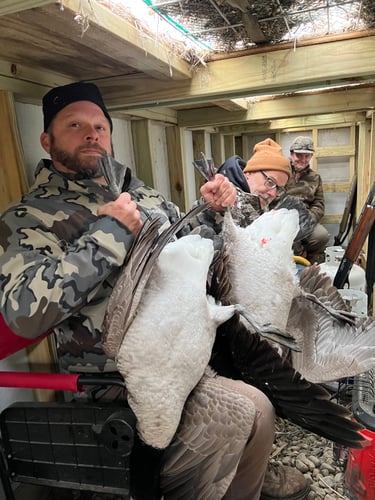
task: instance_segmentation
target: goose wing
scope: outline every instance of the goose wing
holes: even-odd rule
[[[294,298],[288,320],[287,329],[296,339],[301,348],[301,353],[292,353],[293,366],[307,379],[313,382],[324,382],[352,376],[365,372],[375,367],[375,317],[356,318],[351,314],[346,315],[346,305],[338,291],[332,284],[328,276],[320,274],[317,267],[313,266],[303,271],[301,278],[302,294]],[[312,295],[316,300],[311,300]]]
[[[363,436],[358,432],[363,427],[351,420],[351,414],[346,408],[331,401],[329,392],[321,386],[304,379],[292,366],[286,359],[282,359],[275,349],[257,335],[250,332],[237,315],[218,328],[217,335],[210,364],[218,373],[228,377],[238,378],[256,387],[266,394],[274,406],[278,416],[289,420],[312,432],[348,447],[357,448],[363,446],[364,440]]]
[[[304,297],[329,312],[334,318],[352,323],[353,323],[358,316],[349,311],[345,302],[335,286],[333,285],[330,277],[326,273],[321,273],[318,264],[313,264],[315,265],[305,268],[301,274],[299,286],[301,293]]]
[[[186,402],[179,428],[172,442],[164,452],[162,470],[160,478],[161,489],[166,497],[172,499],[190,498],[196,500],[216,500],[223,497],[233,478],[251,431],[255,415],[255,409],[253,403],[247,398],[220,383],[220,377],[216,377],[209,368]],[[208,416],[210,423],[207,425]]]
[[[103,324],[103,348],[108,356],[115,357],[126,333],[133,320],[145,286],[155,263],[162,250],[166,245],[183,226],[187,225],[192,218],[209,206],[205,203],[198,205],[160,234],[159,235],[160,221],[158,217],[146,220],[134,241],[132,247],[129,251],[122,270],[115,285],[108,303]]]

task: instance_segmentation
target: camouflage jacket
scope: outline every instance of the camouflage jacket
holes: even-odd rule
[[[288,181],[286,190],[287,194],[294,196],[302,200],[305,204],[309,211],[311,216],[317,224],[323,216],[325,211],[325,205],[322,181],[320,175],[309,167],[300,173],[299,179],[296,179],[296,173],[292,166],[293,175]]]
[[[114,199],[111,191],[92,180],[79,180],[72,176],[63,175],[56,171],[49,160],[42,160],[38,166],[36,180],[29,193],[3,213],[0,220],[0,310],[6,322],[15,333],[28,338],[34,338],[51,329],[56,332],[58,354],[63,369],[91,366],[97,369],[116,369],[103,353],[101,346],[101,329],[107,303],[120,269],[134,238],[127,228],[110,216],[96,216],[98,207]],[[161,230],[180,217],[179,209],[155,190],[146,186],[127,169],[123,190],[128,192],[137,203],[143,217],[160,215],[161,219]]]
[[[252,223],[256,219],[265,211],[261,207],[259,197],[250,193],[244,192],[240,188],[236,187],[237,195],[236,202],[231,209],[231,213],[233,218],[240,227],[245,227]]]

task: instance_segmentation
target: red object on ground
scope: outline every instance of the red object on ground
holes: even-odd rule
[[[369,441],[369,446],[362,449],[349,449],[349,452],[345,475],[345,484],[355,499],[360,500],[375,500],[375,432],[365,428],[364,430],[360,431]]]

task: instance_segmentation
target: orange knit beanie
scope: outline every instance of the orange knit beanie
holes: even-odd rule
[[[263,170],[265,171],[270,170],[275,170],[285,172],[288,176],[289,179],[291,175],[291,169],[289,161],[282,153],[282,147],[270,138],[268,138],[263,141],[256,144],[253,149],[254,153],[252,157],[248,160],[243,172],[251,172]]]

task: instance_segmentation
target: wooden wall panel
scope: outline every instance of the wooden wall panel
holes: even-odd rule
[[[183,163],[183,155],[181,145],[181,139],[180,132],[178,127],[171,126],[166,128],[166,138],[168,157],[168,166],[170,181],[171,199],[181,210],[185,211],[185,197],[184,186]]]

